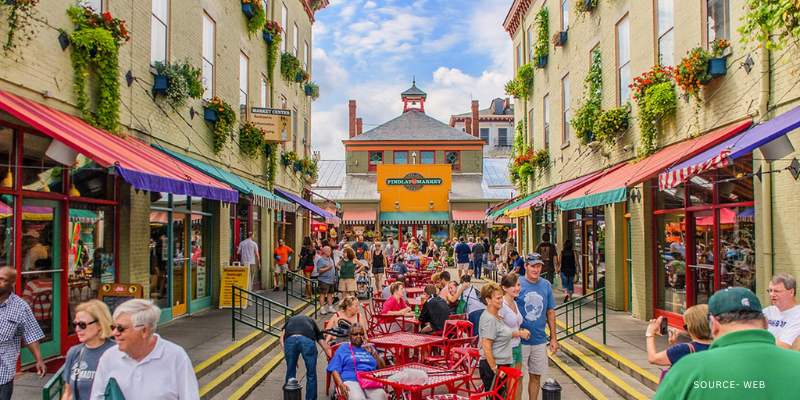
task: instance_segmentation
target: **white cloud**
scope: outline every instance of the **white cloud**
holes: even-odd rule
[[[377,7],[377,4],[373,1],[367,1],[364,5],[363,7],[366,9],[372,9]]]

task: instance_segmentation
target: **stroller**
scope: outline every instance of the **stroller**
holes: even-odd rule
[[[363,300],[371,299],[373,294],[373,286],[371,282],[371,278],[368,274],[368,272],[361,272],[356,278],[356,288],[357,286],[356,296],[358,299]]]

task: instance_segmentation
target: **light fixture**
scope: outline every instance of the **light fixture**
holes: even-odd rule
[[[128,70],[125,76],[127,85],[129,87],[131,86],[135,79],[134,74],[133,76],[132,70]]]
[[[81,195],[80,191],[77,188],[73,182],[68,193],[69,196],[74,197],[80,197]]]
[[[13,176],[10,166],[5,177],[0,184],[2,187],[7,188],[12,188],[13,186]]]
[[[399,209],[400,205],[400,202],[399,201],[395,201],[394,204],[395,209]]]
[[[791,163],[790,164],[787,168],[790,172],[796,181],[800,176],[800,162],[798,162],[797,158],[793,158]]]
[[[434,207],[434,203],[431,199],[431,201],[429,201],[429,209],[433,209]]]
[[[750,73],[755,63],[753,59],[750,54],[748,54],[745,60],[741,64],[741,66],[745,69],[746,73]]]
[[[66,32],[62,30],[60,30],[58,37],[58,41],[60,46],[62,50],[66,50],[70,43],[69,38]]]

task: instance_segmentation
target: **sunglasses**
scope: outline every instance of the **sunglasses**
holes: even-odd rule
[[[125,332],[127,330],[133,328],[140,327],[143,325],[138,325],[131,327],[127,327],[117,324],[112,324],[110,327],[112,331],[116,331],[120,333],[121,334]]]
[[[83,330],[85,330],[89,325],[97,323],[97,320],[93,320],[93,321],[86,323],[88,322],[78,321],[73,321],[73,325],[78,329]]]

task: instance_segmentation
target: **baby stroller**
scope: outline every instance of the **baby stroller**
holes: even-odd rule
[[[361,300],[371,299],[373,294],[373,289],[370,277],[367,272],[361,272],[356,278],[356,287],[357,285],[356,297]]]

